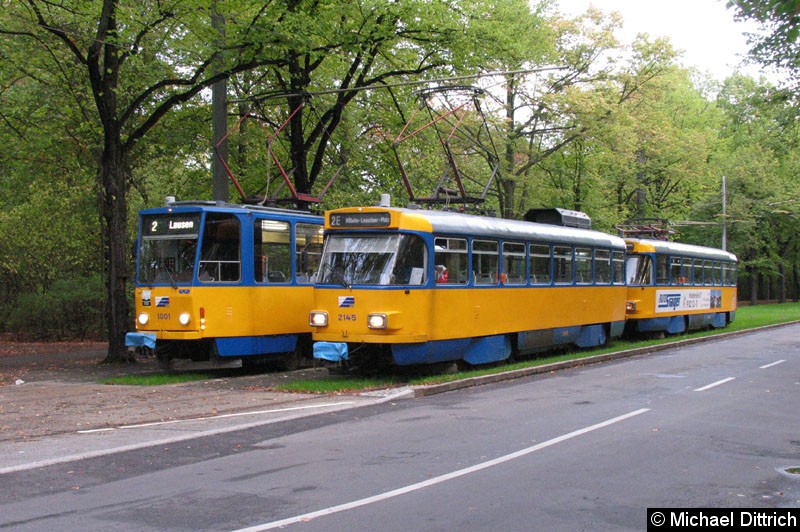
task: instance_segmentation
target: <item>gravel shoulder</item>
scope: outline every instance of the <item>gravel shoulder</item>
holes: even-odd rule
[[[107,346],[102,342],[52,343],[32,343],[4,342],[0,346],[0,442],[35,440],[51,435],[124,425],[185,419],[272,408],[307,399],[315,396],[274,391],[272,387],[279,382],[292,378],[327,375],[327,370],[317,368],[288,373],[276,372],[250,373],[239,370],[216,370],[209,372],[214,378],[186,383],[156,386],[136,386],[100,384],[103,379],[118,376],[160,372],[153,357],[141,357],[133,364],[104,364]]]

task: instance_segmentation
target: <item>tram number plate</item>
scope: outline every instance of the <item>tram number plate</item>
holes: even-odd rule
[[[338,321],[357,321],[357,317],[356,314],[338,314]]]

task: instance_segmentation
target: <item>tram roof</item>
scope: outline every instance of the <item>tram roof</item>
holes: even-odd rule
[[[624,239],[628,242],[634,242],[652,247],[656,253],[686,256],[709,259],[722,260],[737,262],[738,260],[734,254],[720,249],[702,246],[667,241],[644,239]]]
[[[238,213],[250,211],[260,213],[278,214],[292,216],[302,216],[320,218],[322,215],[307,211],[290,209],[252,204],[236,204],[219,201],[189,200],[169,202],[162,206],[140,210],[140,214],[146,215],[153,214],[161,214],[177,210],[185,212],[188,211],[205,211]]]
[[[523,221],[454,212],[390,207],[380,208],[365,209],[371,212],[398,212],[404,221],[400,227],[408,227],[407,221],[414,219],[426,221],[434,233],[507,239],[534,240],[560,243],[621,248],[625,248],[625,241],[619,237],[598,231]],[[347,211],[350,209],[342,209],[337,212]]]

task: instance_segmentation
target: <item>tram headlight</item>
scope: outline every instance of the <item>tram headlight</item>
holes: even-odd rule
[[[190,315],[188,312],[184,312],[179,315],[179,316],[178,320],[181,325],[185,326],[189,324],[190,320]]]
[[[311,311],[309,318],[309,324],[314,327],[324,327],[328,325],[328,316],[327,312],[321,311]]]
[[[388,318],[386,314],[369,314],[367,320],[368,328],[373,329],[386,329],[388,325]]]
[[[143,312],[138,315],[137,320],[139,324],[139,325],[144,326],[148,324],[149,320],[149,315],[145,312]]]
[[[626,304],[626,312],[631,313],[636,312],[636,301],[627,301]]]

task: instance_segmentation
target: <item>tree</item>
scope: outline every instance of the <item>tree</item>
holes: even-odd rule
[[[501,204],[505,217],[518,217],[533,201],[537,206],[552,204],[583,210],[591,193],[589,183],[593,178],[586,174],[587,165],[597,156],[595,138],[607,136],[607,129],[648,91],[647,87],[653,84],[672,67],[675,52],[667,41],[640,38],[630,46],[631,58],[625,65],[610,59],[613,51],[624,49],[613,35],[620,22],[618,14],[607,16],[591,8],[586,14],[576,19],[557,22],[556,61],[562,68],[536,76],[535,85],[521,75],[509,80],[504,104],[506,129],[503,135],[505,147],[505,164],[501,195]],[[621,151],[615,155],[620,159],[628,154]],[[528,199],[534,189],[538,197]],[[521,182],[522,193],[516,195]]]
[[[61,86],[74,97],[73,103],[95,127],[96,192],[101,218],[106,283],[109,349],[106,361],[115,362],[124,359],[124,336],[129,326],[129,305],[127,297],[127,282],[129,275],[128,192],[134,180],[131,170],[131,161],[138,143],[168,112],[189,101],[213,83],[237,72],[284,60],[270,55],[269,47],[280,39],[280,34],[261,31],[261,40],[253,41],[251,29],[261,23],[263,29],[276,27],[272,10],[251,8],[247,2],[230,1],[225,5],[248,21],[242,26],[229,26],[224,42],[212,31],[209,17],[214,0],[177,1],[171,4],[130,2],[119,0],[76,0],[57,4],[41,0],[26,0],[22,2],[3,2],[5,25],[1,30],[3,55],[11,55],[16,47],[37,58],[36,71],[22,62],[17,83],[43,83]],[[227,68],[211,72],[211,64],[224,49]]]
[[[294,111],[310,91],[339,86],[316,122],[300,112],[290,121],[290,167],[297,190],[307,194],[322,171],[332,133],[343,120],[345,107],[355,98],[356,90],[405,76],[477,68],[487,57],[504,51],[494,45],[504,24],[492,15],[499,5],[495,0],[446,1],[406,0],[402,2],[327,0],[276,0],[259,5],[243,0],[175,0],[168,2],[144,2],[125,0],[72,0],[56,3],[45,0],[1,1],[3,23],[0,27],[0,55],[18,59],[5,65],[4,78],[16,87],[38,85],[62,90],[86,125],[80,133],[96,164],[95,192],[100,215],[106,283],[109,348],[107,362],[124,359],[124,335],[129,326],[128,280],[130,252],[128,233],[129,192],[132,186],[147,196],[146,173],[133,174],[136,161],[154,149],[142,143],[171,112],[187,108],[214,82],[248,71],[261,76],[269,94],[279,93],[287,108]],[[217,6],[226,21],[223,35],[210,22]],[[218,59],[224,57],[224,68],[217,69]]]
[[[766,297],[772,280],[777,279],[784,287],[787,272],[793,272],[796,293],[797,289],[798,232],[797,221],[800,214],[800,182],[796,172],[800,139],[796,108],[786,91],[738,74],[726,80],[717,99],[717,104],[725,116],[720,131],[721,141],[713,159],[721,175],[727,176],[728,200],[727,216],[730,246],[740,259],[743,280],[750,281],[748,290],[751,300]]]
[[[293,27],[311,28],[309,41],[295,37],[284,42],[281,54],[287,58],[286,64],[274,64],[234,79],[238,100],[248,100],[239,106],[240,116],[251,111],[262,117],[275,129],[286,117],[290,117],[285,129],[287,141],[285,163],[298,191],[309,193],[321,177],[330,177],[332,166],[342,164],[345,156],[359,157],[352,141],[354,137],[370,142],[362,135],[367,131],[398,131],[403,122],[397,119],[415,104],[412,88],[393,86],[478,72],[496,65],[500,59],[521,47],[518,36],[531,36],[537,29],[538,19],[525,0],[483,0],[431,2],[427,0],[407,0],[400,2],[353,2],[338,0],[330,2],[297,2],[287,22]],[[337,135],[338,128],[346,122],[347,135]],[[360,181],[364,173],[358,172],[353,178]],[[354,115],[361,119],[360,126],[355,124]]]
[[[797,40],[800,35],[800,0],[728,0],[727,7],[735,9],[735,19],[740,20],[753,20],[761,24],[761,33],[750,35],[751,54],[757,61],[763,64],[785,69],[796,74],[800,69],[800,45]]]

